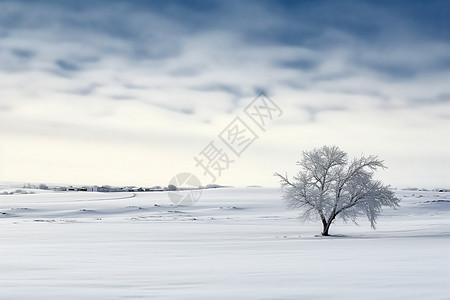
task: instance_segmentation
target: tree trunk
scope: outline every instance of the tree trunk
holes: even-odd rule
[[[323,227],[322,235],[325,236],[329,236],[329,229],[331,225],[336,217],[336,214],[333,214],[328,220],[322,219]]]
[[[329,236],[329,229],[331,225],[331,221],[330,223],[325,222],[324,224],[323,222],[323,230],[321,234],[323,235],[321,236]]]

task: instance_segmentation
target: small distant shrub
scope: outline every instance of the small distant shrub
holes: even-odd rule
[[[171,184],[169,185],[168,186],[168,191],[177,191],[177,187],[175,185]]]
[[[44,190],[48,190],[49,189],[47,185],[42,183],[39,185],[39,189]]]

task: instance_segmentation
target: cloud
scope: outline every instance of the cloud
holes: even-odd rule
[[[100,84],[90,83],[87,84],[81,87],[75,87],[65,90],[61,90],[61,92],[78,95],[83,96],[87,96],[92,95],[94,94],[96,89],[100,88],[101,86]],[[111,96],[112,99],[117,99],[115,100],[124,99],[131,96]]]
[[[56,60],[55,64],[64,71],[70,71],[68,72],[77,71],[79,70],[79,67],[74,64],[70,62],[68,62],[64,60],[58,59],[60,60]]]
[[[16,56],[21,58],[28,59],[32,58],[35,54],[33,51],[25,49],[12,49],[11,52]]]
[[[140,2],[121,3],[114,1],[107,7],[101,2],[71,6],[72,11],[64,10],[68,4],[54,5],[51,1],[33,5],[32,18],[25,18],[23,12],[32,9],[23,7],[20,2],[9,5],[9,14],[19,16],[4,22],[10,33],[15,32],[7,41],[12,46],[17,46],[18,38],[26,38],[29,42],[22,45],[35,47],[39,55],[27,53],[31,69],[49,72],[57,76],[83,77],[87,84],[116,85],[122,81],[131,86],[137,86],[136,78],[149,77],[143,86],[147,89],[172,90],[174,86],[184,89],[191,88],[206,92],[225,92],[232,96],[229,101],[238,102],[238,98],[248,95],[261,86],[266,89],[283,84],[293,88],[332,90],[336,84],[346,93],[359,93],[368,87],[347,86],[343,83],[362,76],[372,76],[370,85],[400,80],[408,82],[424,72],[435,72],[448,57],[448,44],[428,41],[407,31],[419,27],[412,21],[401,17],[401,10],[397,7],[391,11],[383,4],[347,1],[339,5],[328,1],[315,6],[305,2],[290,5],[267,1],[262,5],[251,2],[244,4],[232,1],[228,4],[213,2],[205,7],[199,4],[191,8],[176,0],[170,5],[144,4]],[[119,18],[120,13],[125,12],[131,16],[126,21]],[[120,90],[117,94],[123,97],[137,97]],[[410,46],[420,39],[427,41],[416,47]],[[202,27],[194,22],[194,16],[200,16]],[[258,34],[265,38],[262,43],[254,41]],[[353,8],[352,18],[348,18],[347,8]],[[291,39],[299,39],[300,43],[291,43]],[[98,74],[97,78],[89,78],[89,74]],[[43,14],[49,8],[51,14]],[[106,78],[102,78],[102,73],[107,73]],[[171,82],[177,76],[182,78]],[[119,78],[128,75],[129,79]],[[196,6],[203,7],[197,11]]]
[[[395,124],[398,135],[410,136],[409,125],[425,119],[426,128],[444,134],[441,121],[449,119],[441,112],[448,108],[450,68],[450,35],[443,29],[450,19],[442,1],[429,1],[426,5],[407,1],[338,1],[207,1],[166,1],[116,1],[62,2],[49,0],[36,2],[20,1],[0,3],[0,111],[3,134],[61,139],[61,135],[85,143],[84,138],[114,141],[114,133],[131,144],[139,144],[150,134],[156,142],[173,143],[174,148],[181,147],[177,139],[210,140],[231,121],[230,115],[239,115],[259,90],[266,90],[285,112],[278,137],[266,137],[278,141],[287,149],[295,140],[300,128],[322,135],[314,138],[305,133],[304,147],[323,138],[340,138],[349,144],[348,137],[361,141],[365,139],[363,128],[369,128],[385,147],[401,146],[387,134]],[[340,126],[347,135],[329,133]],[[428,139],[422,130],[417,138]],[[405,122],[393,122],[396,116]],[[160,139],[164,134],[172,138]]]
[[[316,117],[319,113],[323,112],[332,111],[330,112],[337,111],[345,111],[347,110],[345,107],[341,106],[319,107],[305,106],[301,106],[301,109],[305,110],[309,115],[309,121],[312,122],[316,121]]]
[[[413,104],[420,105],[418,106],[426,104],[427,105],[436,105],[449,104],[450,102],[450,93],[443,93],[435,96],[433,96],[422,98],[418,98],[414,100]]]

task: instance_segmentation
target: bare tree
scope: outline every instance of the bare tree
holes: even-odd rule
[[[400,200],[395,197],[393,192],[379,181],[373,179],[374,172],[380,168],[386,168],[381,160],[374,156],[355,158],[348,163],[347,154],[335,146],[325,146],[303,153],[303,159],[296,163],[302,170],[291,180],[286,176],[276,173],[283,188],[283,197],[289,208],[302,210],[301,217],[305,220],[320,220],[323,226],[322,235],[328,236],[330,226],[338,216],[345,221],[350,220],[356,224],[357,217],[365,214],[369,220],[374,230],[377,218],[382,210],[382,206],[397,207]]]

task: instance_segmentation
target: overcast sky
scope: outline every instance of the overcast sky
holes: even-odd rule
[[[396,187],[412,186],[429,188],[450,186],[450,2],[444,1],[0,1],[0,181],[152,186],[167,185],[171,177],[181,172],[193,172],[204,185],[214,180],[196,161],[212,144],[233,162],[216,177],[216,183],[239,186],[254,185],[277,186],[276,171],[294,174],[302,152],[325,144],[338,146],[352,156],[374,154],[385,160],[388,169],[378,173],[377,177]],[[238,157],[220,137],[238,116],[257,137]],[[279,108],[266,123],[263,131],[243,111],[253,100],[263,90]]]

